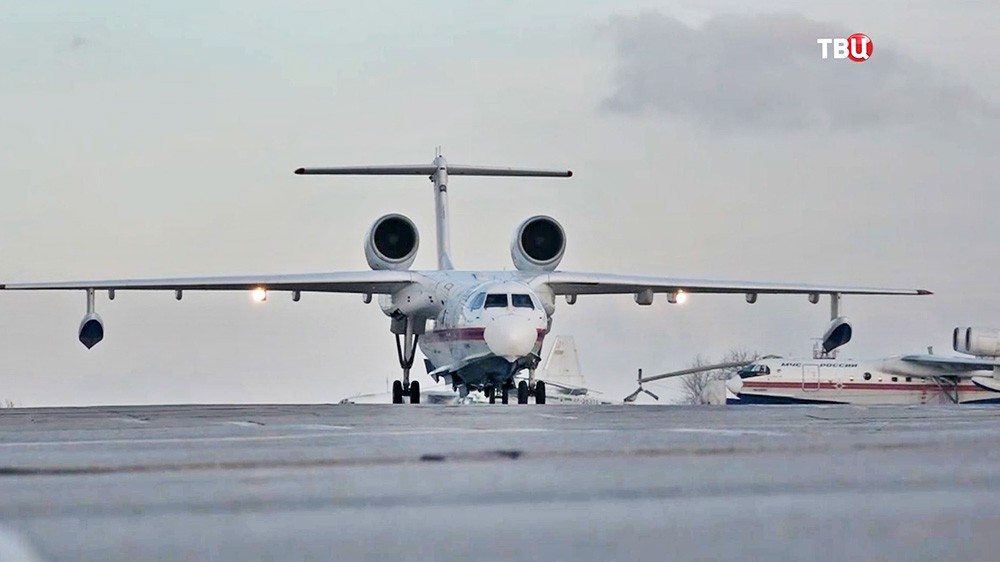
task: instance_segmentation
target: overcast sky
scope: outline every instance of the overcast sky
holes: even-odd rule
[[[995,44],[1000,11],[998,2],[818,2],[786,1],[586,2],[359,2],[353,3],[248,1],[147,3],[0,0],[0,281],[365,270],[362,234],[381,213],[402,212],[415,220],[425,239],[416,268],[433,268],[433,206],[430,184],[415,178],[302,178],[290,173],[298,166],[430,162],[438,144],[452,163],[572,168],[572,180],[458,178],[451,183],[452,241],[456,266],[471,269],[511,268],[508,246],[513,227],[532,213],[551,213],[568,229],[565,270],[929,288],[932,298],[847,298],[844,309],[855,323],[855,338],[841,357],[875,357],[949,347],[952,327],[965,324],[1000,327],[997,238],[1000,53]],[[381,389],[399,373],[387,317],[355,296],[305,295],[299,304],[277,294],[264,306],[252,305],[246,294],[134,294],[98,300],[108,338],[89,352],[75,338],[86,300],[80,293],[0,293],[0,397],[25,405],[208,402],[326,402]],[[763,297],[751,307],[735,296],[704,296],[680,306],[637,307],[630,297],[581,297],[576,306],[558,305],[553,333],[575,335],[588,381],[615,400],[632,390],[635,369],[654,372],[684,367],[695,355],[718,356],[731,347],[805,356],[827,324],[828,305],[812,306],[802,297]],[[845,37],[857,31],[872,37],[875,55],[863,64],[820,58],[816,37]]]

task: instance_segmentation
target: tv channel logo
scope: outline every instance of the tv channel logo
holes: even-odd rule
[[[817,43],[821,46],[821,53],[822,59],[829,59],[832,50],[832,58],[837,59],[848,59],[855,62],[863,62],[867,60],[872,56],[873,50],[873,44],[871,40],[867,35],[860,33],[856,33],[846,38],[821,38],[817,39]]]

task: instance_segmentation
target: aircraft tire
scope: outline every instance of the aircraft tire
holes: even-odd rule
[[[501,387],[501,404],[509,404],[509,392],[510,386],[506,384]]]
[[[495,388],[491,385],[486,385],[484,388],[484,393],[490,404],[495,404]]]
[[[403,392],[402,385],[401,381],[397,380],[393,382],[392,396],[393,398],[393,404],[403,404]]]
[[[420,404],[420,386],[418,381],[412,381],[410,385],[410,389],[409,400],[410,404]]]
[[[517,388],[517,404],[528,404],[529,398],[529,392],[527,382],[523,381],[519,381]]]
[[[535,397],[535,403],[543,406],[546,402],[546,398],[545,383],[542,381],[537,381],[536,384],[534,393]]]

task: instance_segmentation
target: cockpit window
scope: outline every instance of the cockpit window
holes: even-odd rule
[[[469,306],[470,310],[477,310],[483,307],[486,297],[486,293],[480,292],[474,296],[470,302]]]
[[[518,308],[522,308],[535,309],[530,295],[526,294],[512,294],[511,297],[513,307]]]
[[[752,364],[744,367],[738,371],[739,378],[746,378],[770,374],[770,367],[764,364]]]
[[[507,295],[505,294],[493,293],[495,294],[487,294],[485,301],[485,308],[506,308],[508,303]]]

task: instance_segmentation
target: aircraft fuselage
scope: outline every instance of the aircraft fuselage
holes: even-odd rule
[[[740,371],[739,376],[726,382],[727,389],[737,397],[726,400],[730,403],[757,404],[834,403],[866,404],[900,404],[977,403],[1000,402],[1000,393],[968,379],[945,381],[946,372],[908,363],[895,358],[867,361],[828,359],[794,360],[778,358],[758,361]],[[992,379],[992,371],[982,371],[982,377]]]
[[[465,385],[469,389],[479,389],[488,384],[499,387],[511,382],[516,372],[537,366],[544,337],[549,331],[553,299],[532,290],[517,272],[448,272],[422,272],[423,282],[414,284],[400,292],[380,298],[380,307],[390,318],[405,317],[416,319],[419,347],[427,359],[429,373],[452,382],[456,386]]]

